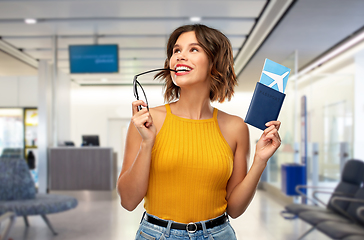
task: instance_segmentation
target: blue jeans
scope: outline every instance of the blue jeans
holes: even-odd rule
[[[167,227],[162,227],[148,222],[143,218],[139,228],[137,232],[135,240],[236,240],[235,233],[228,220],[226,223],[206,230],[205,221],[199,222],[202,224],[203,230],[200,230],[193,233],[189,233],[185,230],[179,230],[170,228],[172,221],[168,221],[169,223]],[[156,216],[150,215],[151,216],[158,219]]]

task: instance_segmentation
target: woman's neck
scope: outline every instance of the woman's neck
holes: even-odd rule
[[[181,92],[180,97],[178,101],[172,104],[173,105],[172,110],[173,114],[185,118],[198,120],[203,119],[207,119],[212,118],[213,112],[213,108],[211,105],[209,97],[207,97],[202,94],[194,93],[195,94],[190,94],[186,92]]]

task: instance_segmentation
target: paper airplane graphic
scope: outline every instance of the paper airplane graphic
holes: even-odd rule
[[[260,80],[261,83],[267,85],[267,86],[284,93],[287,83],[290,71],[290,69],[284,66],[274,62],[266,58],[265,62]]]

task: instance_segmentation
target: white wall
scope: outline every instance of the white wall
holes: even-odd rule
[[[81,136],[88,134],[96,134],[100,136],[100,146],[107,146],[108,136],[108,119],[130,119],[132,114],[131,109],[131,104],[134,98],[132,86],[114,87],[81,87],[73,83],[71,94],[71,138],[77,146],[81,146]],[[246,113],[248,109],[252,95],[253,93],[237,92],[231,101],[222,104],[218,103],[213,103],[212,105],[225,112],[245,118]],[[162,86],[145,86],[144,88],[151,107],[163,105]],[[251,145],[252,149],[255,149],[255,141],[259,138],[262,131],[249,126],[250,131]],[[255,150],[252,150],[252,156]],[[120,136],[123,134],[120,131]]]
[[[38,107],[38,95],[46,90],[38,90],[38,76],[0,76],[0,87],[1,91],[0,98],[0,107],[17,107],[21,108],[30,107]],[[56,90],[57,90],[57,99],[58,137],[58,142],[63,142],[70,139],[70,80],[68,74],[59,71],[59,73]]]
[[[37,76],[18,76],[20,77],[12,76],[7,77],[3,76],[5,77],[0,77],[0,87],[1,91],[0,98],[0,107],[36,107],[38,104],[38,87]]]
[[[131,110],[130,106],[131,102],[134,98],[132,90],[132,87],[81,87],[73,83],[71,93],[71,139],[75,142],[76,146],[80,146],[82,141],[81,136],[91,134],[99,135],[100,139],[100,146],[107,146],[108,132],[107,125],[109,118],[131,118]],[[147,95],[151,95],[151,91],[146,86]]]

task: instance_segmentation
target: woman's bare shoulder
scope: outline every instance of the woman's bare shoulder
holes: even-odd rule
[[[157,129],[157,133],[160,130],[163,124],[167,113],[165,105],[161,105],[161,106],[154,107],[149,109],[151,115],[154,123]]]
[[[157,106],[149,109],[151,114],[152,114],[152,118],[154,114],[157,115],[161,115],[159,114],[165,115],[166,113],[166,109],[165,105],[160,105],[162,106]]]
[[[241,117],[229,114],[225,112],[219,110],[217,118],[220,130],[226,141],[227,141],[231,148],[233,153],[236,151],[238,143],[240,142],[248,141],[249,133],[247,125]]]
[[[247,128],[247,126],[244,120],[240,117],[235,115],[229,114],[220,110],[219,109],[218,116],[218,120],[221,125],[227,127],[236,128]]]

